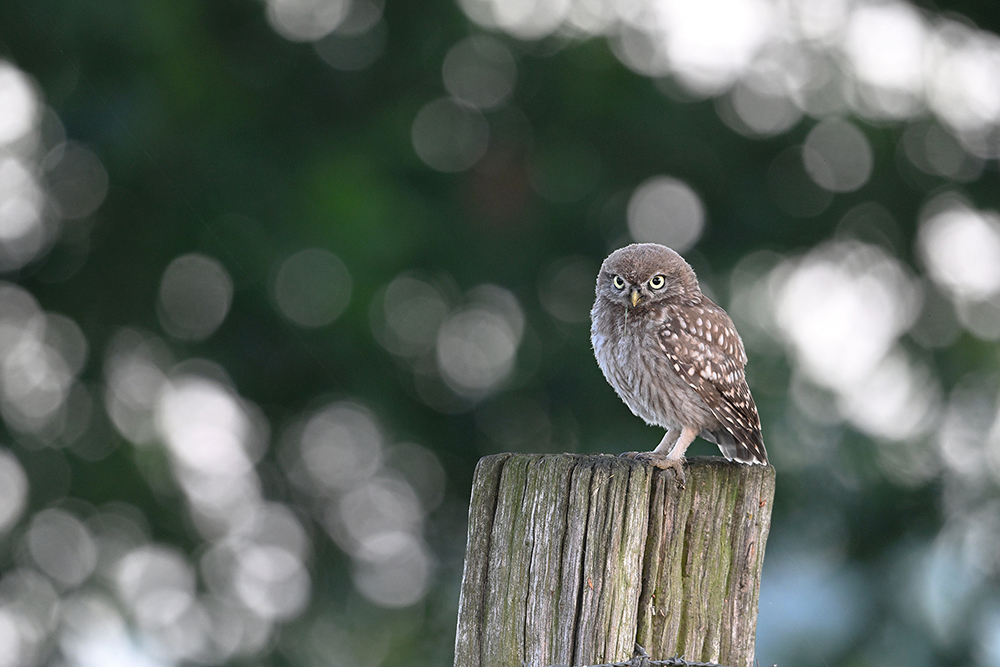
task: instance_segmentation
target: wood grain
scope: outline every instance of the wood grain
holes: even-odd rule
[[[506,667],[595,664],[630,659],[637,641],[656,659],[683,654],[687,659],[743,667],[752,666],[760,573],[768,531],[775,476],[772,467],[739,465],[714,456],[689,460],[686,489],[679,488],[673,474],[630,459],[610,456],[503,454],[482,458],[475,472],[470,508],[468,545],[460,599],[455,656],[455,667]]]

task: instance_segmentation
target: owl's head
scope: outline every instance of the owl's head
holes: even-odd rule
[[[698,300],[701,295],[696,275],[688,263],[675,251],[665,246],[652,243],[637,243],[619,249],[610,254],[603,263],[598,276],[596,290],[598,299],[604,298],[629,308],[639,308],[660,301],[688,302]]]

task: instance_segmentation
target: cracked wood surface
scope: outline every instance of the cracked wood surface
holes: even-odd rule
[[[774,468],[730,463],[719,457],[692,458],[686,467],[687,488],[679,489],[673,474],[634,460],[603,455],[543,455],[501,454],[483,458],[476,469],[470,506],[468,544],[459,607],[455,667],[510,667],[554,665],[585,665],[628,660],[637,641],[656,659],[682,655],[688,659],[742,667],[752,666],[759,584],[774,489]]]

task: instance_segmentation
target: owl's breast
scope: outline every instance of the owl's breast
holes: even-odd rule
[[[709,407],[691,386],[673,370],[658,341],[655,326],[647,320],[632,323],[626,328],[619,323],[617,327],[593,327],[591,336],[596,358],[606,379],[630,410],[649,424],[672,428],[688,425],[705,428],[718,423]]]

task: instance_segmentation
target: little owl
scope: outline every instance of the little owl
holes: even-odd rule
[[[747,358],[741,340],[729,315],[701,292],[696,275],[688,263],[673,250],[662,245],[646,243],[626,246],[611,253],[601,266],[596,285],[596,297],[591,313],[591,338],[596,358],[605,377],[632,412],[649,424],[668,429],[658,446],[651,452],[635,455],[662,469],[673,469],[683,485],[684,452],[697,435],[718,445],[725,458],[749,464],[768,464],[758,414],[743,372]]]

